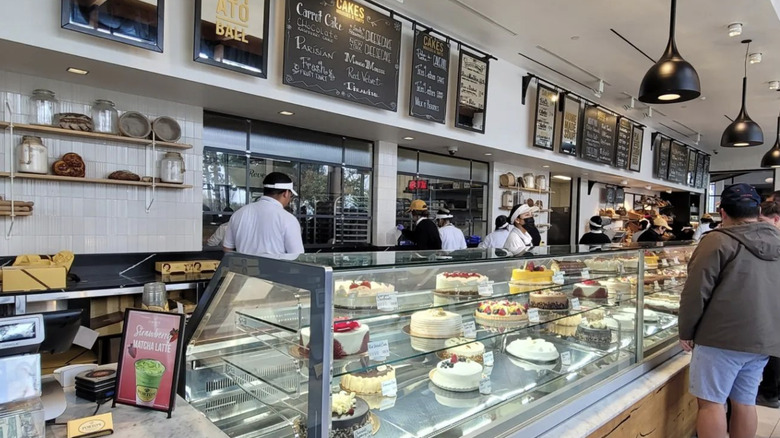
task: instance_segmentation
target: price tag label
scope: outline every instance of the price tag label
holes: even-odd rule
[[[493,282],[483,282],[478,285],[478,294],[481,296],[492,296],[494,292],[493,289]]]
[[[472,339],[476,339],[476,329],[475,322],[473,321],[468,321],[463,323],[463,336],[466,338]]]
[[[616,295],[616,301],[619,303],[623,301],[623,294],[622,292],[618,292]]]
[[[665,267],[669,267],[669,263],[667,259],[663,259],[662,262],[662,266]]]
[[[562,365],[566,366],[570,366],[571,364],[571,353],[568,351],[561,353],[561,359]]]
[[[353,438],[371,438],[373,426],[372,423],[368,422],[368,423],[359,429],[355,430],[353,433]]]
[[[368,342],[368,348],[369,358],[372,360],[381,361],[388,357],[390,353],[389,349],[389,345],[387,340],[380,341]]]
[[[625,268],[622,262],[618,264],[618,273],[621,275],[625,274]]]
[[[583,271],[582,269],[581,275],[582,279],[587,280],[589,280],[591,277],[588,269],[584,269]]]
[[[494,355],[492,351],[488,351],[483,354],[483,362],[485,367],[491,367],[494,365]]]
[[[395,397],[397,393],[397,383],[395,378],[390,380],[384,381],[382,383],[382,395],[385,397]]]
[[[487,395],[491,394],[492,390],[492,387],[491,382],[489,377],[485,376],[483,376],[483,377],[480,381],[479,386],[479,390],[480,394]]]
[[[484,375],[489,377],[492,375],[493,367],[491,366],[485,366],[484,368],[483,366],[483,371]]]
[[[177,302],[177,312],[180,314],[184,314],[184,308],[183,303],[179,302]]]
[[[376,299],[377,305],[377,309],[381,311],[397,311],[398,307],[397,294],[389,293],[380,293],[382,294],[377,294]]]
[[[563,271],[558,271],[554,273],[553,277],[553,281],[554,283],[559,285],[563,285],[565,281],[564,278],[565,272]]]
[[[658,281],[656,281],[658,280],[654,281],[653,286],[654,284],[654,290],[657,291],[661,289]]]
[[[529,308],[527,313],[529,321],[529,322],[534,323],[539,323],[540,319],[539,312],[537,308]]]
[[[396,397],[382,397],[379,409],[381,411],[392,408],[395,406],[396,401]]]
[[[581,306],[578,298],[573,298],[570,300],[573,311],[574,310],[577,311],[581,310]]]
[[[679,259],[678,257],[674,257],[673,261],[675,265],[679,265],[680,263]]]

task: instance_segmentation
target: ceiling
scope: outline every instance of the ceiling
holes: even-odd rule
[[[630,96],[636,97],[641,80],[652,62],[609,29],[614,29],[655,60],[665,48],[669,30],[670,0],[623,1],[607,0],[574,1],[570,0],[379,0],[382,4],[411,16],[442,31],[610,108],[617,110],[630,103]],[[762,155],[774,141],[776,120],[780,107],[780,94],[768,89],[768,81],[780,79],[780,20],[774,4],[779,0],[682,0],[678,3],[676,41],[682,56],[695,67],[700,77],[703,99],[668,105],[655,105],[653,118],[646,118],[646,105],[636,101],[636,109],[625,110],[626,115],[692,145],[701,132],[699,148],[707,152],[720,151],[713,161],[728,161],[737,155],[754,154],[756,169]],[[748,66],[748,110],[752,118],[763,127],[766,145],[746,150],[725,150],[719,147],[721,133],[730,122],[724,115],[734,118],[739,111],[745,45],[739,43],[747,38],[753,39],[749,52],[763,52],[763,62]],[[600,99],[587,89],[518,54],[523,54],[593,88],[597,88],[598,78],[605,80],[605,91]],[[726,26],[733,22],[744,23],[743,35],[729,38]]]

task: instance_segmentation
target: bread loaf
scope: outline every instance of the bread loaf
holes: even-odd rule
[[[111,173],[108,177],[108,179],[120,180],[131,181],[139,181],[141,180],[140,176],[136,174],[129,171],[123,170],[119,170]]]
[[[85,177],[85,164],[82,158],[77,153],[67,153],[62,156],[60,160],[56,161],[52,166],[52,170],[55,175],[74,177]]]

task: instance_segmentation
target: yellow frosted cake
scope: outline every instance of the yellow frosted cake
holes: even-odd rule
[[[529,292],[543,288],[547,286],[553,285],[553,271],[541,266],[535,266],[533,262],[529,262],[524,268],[513,269],[510,284],[510,294],[516,294]]]

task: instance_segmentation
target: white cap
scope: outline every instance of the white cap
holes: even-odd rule
[[[516,221],[519,216],[528,213],[536,213],[539,209],[537,206],[531,207],[526,204],[523,204],[511,215],[510,220],[511,225]]]
[[[266,184],[262,187],[266,188],[282,190],[290,190],[293,194],[294,196],[298,196],[298,193],[294,190],[292,181],[289,183],[284,183]]]

